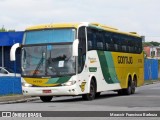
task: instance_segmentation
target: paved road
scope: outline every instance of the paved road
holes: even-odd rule
[[[155,84],[147,85],[137,88],[135,94],[130,96],[118,96],[117,93],[113,92],[104,92],[99,98],[94,100],[95,101],[83,101],[80,96],[74,97],[57,97],[53,98],[51,102],[47,103],[44,103],[39,100],[22,103],[6,104],[0,104],[0,111],[160,111],[160,83]],[[159,120],[156,118],[151,118],[154,120]],[[115,118],[107,118],[111,120]],[[79,118],[73,118],[76,119],[81,119]],[[124,120],[126,119],[127,120],[127,118],[123,118]],[[98,119],[96,118],[91,118],[94,119]],[[99,119],[103,119],[105,118],[101,118]],[[146,119],[148,118],[144,118],[142,119]],[[61,118],[56,118],[59,119]],[[133,119],[135,118],[130,118]]]

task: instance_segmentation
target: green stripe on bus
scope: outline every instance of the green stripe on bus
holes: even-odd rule
[[[113,82],[114,83],[119,83],[116,72],[114,64],[113,59],[111,52],[104,52],[107,62],[110,75]]]
[[[103,75],[105,79],[105,80],[108,84],[115,83],[119,83],[119,80],[118,82],[116,74],[113,61],[112,56],[110,52],[98,51],[97,52],[97,53],[99,57],[101,67]]]
[[[48,80],[49,81],[45,83],[47,84],[61,84],[66,82],[72,77],[67,77],[69,76],[65,77],[55,78],[51,78]]]

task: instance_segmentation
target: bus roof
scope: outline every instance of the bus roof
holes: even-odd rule
[[[46,24],[38,25],[30,27],[29,27],[25,30],[35,30],[44,29],[57,28],[76,28],[82,23],[56,23],[54,24]]]
[[[104,24],[95,23],[91,23],[90,26],[96,27],[96,28],[105,30],[106,31],[117,33],[122,34],[124,34],[129,36],[142,37],[139,35],[135,32],[125,32],[121,31],[116,28],[110,26],[102,25]]]
[[[135,32],[125,32],[121,31],[116,28],[115,28],[101,24],[97,23],[90,23],[84,22],[86,23],[80,22],[82,23],[62,23],[46,24],[38,25],[29,27],[26,29],[27,31],[32,30],[48,29],[55,28],[78,28],[80,26],[88,26],[95,27],[95,28],[111,32],[122,34],[129,35],[129,36],[142,37]]]

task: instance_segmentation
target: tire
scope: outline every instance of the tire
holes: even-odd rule
[[[40,96],[41,101],[46,102],[50,102],[52,100],[53,96]]]
[[[129,80],[128,83],[128,87],[127,88],[122,90],[124,94],[125,95],[130,95],[132,90],[131,86],[131,82]]]
[[[135,92],[136,86],[135,81],[132,81],[131,88],[131,94],[134,94]]]
[[[123,95],[123,90],[119,90],[117,91],[118,95]]]
[[[90,93],[84,94],[82,95],[82,99],[85,100],[90,101],[95,99],[96,93],[96,86],[93,80],[92,79],[90,86]]]
[[[95,95],[95,99],[96,98],[100,97],[101,92],[97,92]]]

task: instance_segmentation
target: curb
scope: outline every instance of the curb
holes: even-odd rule
[[[150,83],[144,83],[144,85],[148,85],[153,84],[160,83],[160,81],[153,81]]]
[[[34,101],[39,100],[39,97],[30,97],[32,98],[27,98],[16,100],[6,101],[0,102],[0,104],[7,104],[20,103]]]

